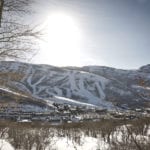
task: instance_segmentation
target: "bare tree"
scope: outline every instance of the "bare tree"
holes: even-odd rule
[[[0,26],[1,28],[2,15],[4,3],[4,0],[0,0]]]
[[[26,23],[23,22],[27,22],[23,19],[27,14],[31,12],[32,8],[32,7],[29,6],[34,2],[31,0],[0,0],[0,60],[4,60],[7,58],[17,59],[18,58],[25,58],[26,54],[30,52],[33,52],[37,47],[35,43],[36,42],[36,38],[39,37],[39,31],[36,30],[35,27],[32,26],[32,27]]]

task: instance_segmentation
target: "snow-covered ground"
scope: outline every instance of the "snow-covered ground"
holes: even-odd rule
[[[123,144],[129,144],[128,141],[129,142],[133,140],[132,138],[138,142],[139,140],[139,143],[144,142],[146,143],[149,142],[150,131],[150,127],[148,128],[147,129],[147,133],[144,135],[135,135],[133,132],[131,137],[129,133],[127,128],[131,127],[130,123],[129,125],[118,126],[115,131],[112,131],[112,133],[110,136],[110,143],[107,142],[107,138],[105,139],[101,134],[97,133],[97,137],[93,137],[89,135],[90,136],[85,135],[85,133],[81,131],[82,132],[75,132],[74,137],[73,136],[69,137],[71,136],[55,136],[49,139],[51,140],[50,145],[46,146],[45,150],[111,150],[111,149],[112,144],[110,147],[111,141],[117,143],[128,142],[126,143]],[[13,146],[9,143],[7,139],[0,139],[0,150],[14,150]],[[37,149],[33,146],[32,150],[36,150]],[[75,138],[74,140],[72,139]],[[76,143],[75,141],[76,138]],[[134,141],[133,144],[134,146]],[[21,150],[20,148],[19,150]]]
[[[0,140],[0,150],[14,150],[14,149],[10,143],[5,140],[1,139]]]
[[[81,144],[82,145],[79,145],[75,143],[74,143],[70,140],[69,140],[66,138],[59,138],[55,144],[54,149],[59,150],[94,150],[98,149],[99,145],[101,148],[101,150],[107,150],[109,146],[108,144],[103,142],[104,141],[98,141],[100,140],[92,137],[84,137],[83,139],[82,137]]]
[[[102,150],[107,150],[109,146],[108,144],[103,142],[104,141],[99,141],[98,139],[91,137],[84,137],[82,140],[82,141],[81,145],[79,145],[64,137],[62,138],[56,138],[58,137],[54,138],[53,144],[45,149],[46,150],[96,150],[100,145],[101,149]],[[0,150],[16,150],[13,147],[8,141],[4,140],[0,140]],[[32,149],[34,150],[34,148]]]

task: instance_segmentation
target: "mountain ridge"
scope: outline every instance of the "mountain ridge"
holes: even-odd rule
[[[88,104],[92,106],[98,106],[102,108],[112,109],[116,107],[125,108],[144,107],[149,106],[150,102],[150,65],[143,66],[136,70],[130,70],[118,69],[110,67],[100,66],[94,66],[72,67],[59,67],[47,65],[40,65],[9,61],[0,61],[0,80],[5,82],[5,86],[16,91],[24,93],[33,97],[41,99],[41,101],[46,99],[50,102],[58,102],[69,103],[69,99],[73,103],[78,102],[76,103]]]

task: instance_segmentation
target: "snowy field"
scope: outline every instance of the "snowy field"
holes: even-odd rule
[[[99,146],[97,144],[98,142],[96,138],[88,137],[87,137],[82,140],[84,140],[82,145],[78,145],[74,143],[71,143],[73,142],[66,139],[68,138],[56,138],[55,137],[54,142],[57,142],[52,146],[50,146],[45,149],[46,150],[77,150],[75,149],[80,150],[96,150]],[[0,140],[0,150],[16,150],[13,147],[8,141],[4,140]],[[108,149],[109,145],[105,143],[101,142],[102,146],[101,144],[101,150],[105,150]],[[36,148],[31,148],[34,150],[36,150]]]
[[[97,122],[81,124],[75,123],[77,124],[69,124],[57,126],[50,126],[44,125],[40,126],[36,126],[36,124],[29,125],[25,124],[10,124],[6,127],[0,124],[0,150],[38,150],[36,149],[45,150],[117,150],[115,149],[124,150],[136,150],[141,148],[143,150],[149,150],[150,144],[150,118],[146,118],[142,119],[131,121],[125,124],[121,121],[106,120],[102,122]]]

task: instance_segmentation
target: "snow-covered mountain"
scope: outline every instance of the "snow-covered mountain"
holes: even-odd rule
[[[116,107],[145,107],[143,106],[150,107],[150,65],[144,66],[137,70],[124,70],[107,67],[99,66],[87,66],[79,68],[80,67],[57,67],[46,65],[37,65],[18,62],[12,62],[0,61],[0,89],[8,92],[13,94],[18,93],[22,96],[26,96],[31,97],[34,99],[39,99],[37,100],[49,103],[53,102],[66,103],[70,103],[80,105],[88,105],[93,106],[93,105],[109,109]],[[0,98],[2,99],[2,95]]]

